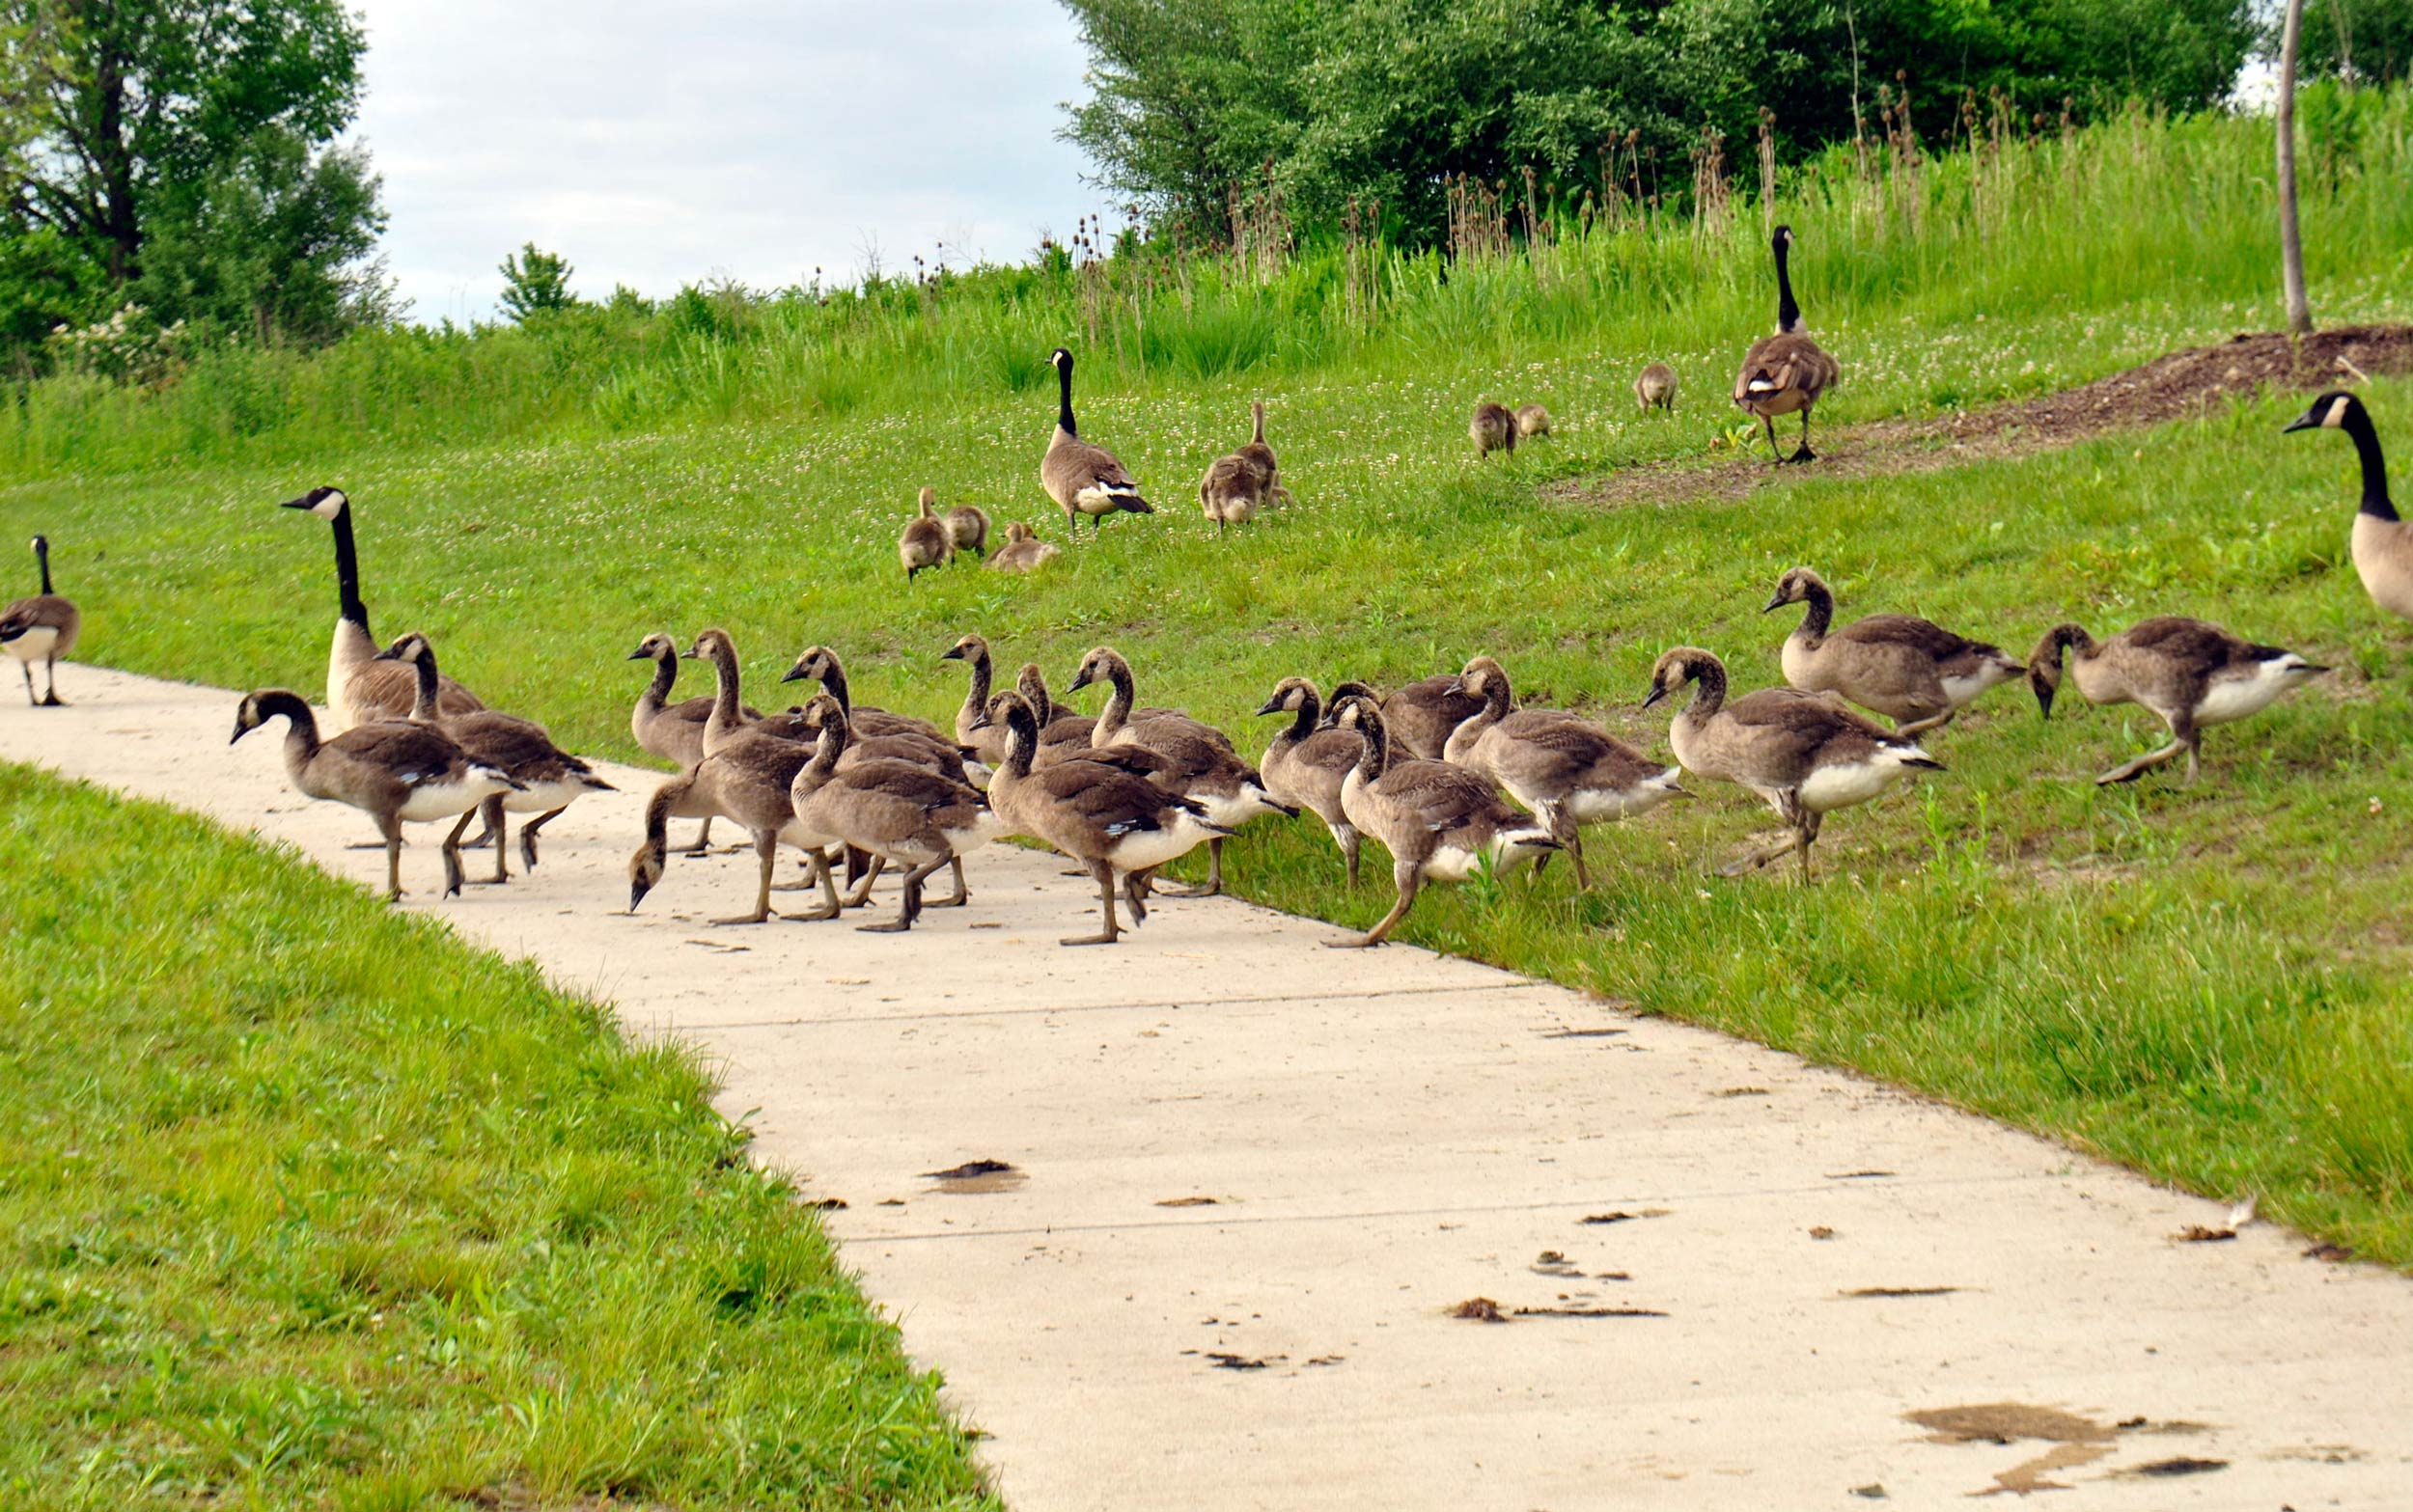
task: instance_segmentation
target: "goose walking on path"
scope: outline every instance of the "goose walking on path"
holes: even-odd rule
[[[1050,355],[1060,378],[1060,407],[1056,426],[1041,463],[1040,478],[1045,492],[1064,509],[1076,536],[1079,520],[1086,515],[1094,521],[1094,533],[1104,515],[1119,511],[1153,513],[1137,483],[1113,453],[1079,436],[1071,400],[1074,360],[1068,348],[1058,347]]]
[[[45,536],[37,534],[30,542],[39,567],[40,593],[14,601],[0,611],[0,648],[21,663],[29,703],[39,707],[65,707],[56,691],[56,661],[72,650],[80,631],[81,614],[71,601],[54,591],[49,560],[49,545]],[[37,660],[45,663],[47,685],[42,699],[35,700],[32,668]]]
[[[284,756],[292,785],[310,798],[346,804],[371,815],[382,835],[388,863],[387,901],[403,897],[399,872],[402,823],[458,818],[441,847],[446,896],[458,893],[463,880],[458,842],[469,819],[488,796],[514,790],[517,785],[506,773],[472,758],[457,742],[430,726],[402,721],[373,721],[321,741],[313,712],[301,696],[283,688],[250,692],[239,705],[231,744],[278,716],[289,720]]]
[[[2310,428],[2342,429],[2355,444],[2361,470],[2361,500],[2350,534],[2350,556],[2369,596],[2383,612],[2413,619],[2413,525],[2399,518],[2388,490],[2385,462],[2375,427],[2358,396],[2334,390],[2316,399],[2304,414],[2286,427],[2286,433]]]
[[[1808,605],[1803,619],[1782,645],[1781,669],[1789,685],[1807,692],[1831,692],[1897,721],[1897,734],[1908,736],[1942,727],[1986,690],[2023,675],[2026,668],[1996,646],[1969,640],[1921,618],[1898,615],[1869,616],[1833,630],[1834,595],[1822,579],[1809,567],[1794,567],[1784,574],[1762,613],[1796,602]]]
[[[771,919],[770,897],[778,845],[783,841],[805,849],[812,875],[823,894],[822,907],[814,913],[781,917],[816,921],[835,918],[843,911],[824,851],[836,839],[809,829],[796,815],[790,792],[796,775],[815,755],[813,748],[774,735],[746,729],[720,742],[700,763],[662,784],[648,800],[643,839],[629,862],[631,914],[662,880],[666,869],[666,819],[719,814],[748,829],[758,858],[758,893],[752,913],[713,920],[715,925],[761,924]]]
[[[1321,701],[1312,680],[1290,676],[1280,683],[1258,712],[1262,716],[1290,714],[1292,722],[1272,739],[1259,764],[1264,785],[1276,802],[1313,811],[1325,825],[1345,863],[1347,885],[1356,887],[1360,869],[1362,837],[1346,814],[1342,793],[1348,773],[1357,765],[1364,742],[1353,730],[1342,730],[1321,724]]]
[[[859,926],[868,932],[901,932],[910,928],[924,910],[924,883],[940,866],[955,866],[959,903],[963,893],[961,857],[998,835],[1001,823],[972,787],[907,761],[888,758],[845,762],[850,733],[846,713],[833,697],[819,693],[805,704],[804,719],[818,733],[813,758],[791,779],[790,801],[803,827],[903,868],[900,912],[893,922]]]
[[[1664,653],[1654,666],[1647,708],[1694,682],[1695,696],[1671,723],[1670,742],[1684,770],[1708,780],[1734,783],[1761,797],[1793,833],[1789,841],[1724,868],[1728,876],[1767,864],[1791,851],[1799,861],[1801,882],[1810,881],[1809,855],[1827,812],[1871,801],[1915,769],[1943,770],[1942,765],[1914,744],[1829,698],[1789,688],[1761,689],[1728,702],[1727,670],[1712,652],[1682,646]]]
[[[2135,702],[2158,716],[2171,730],[2171,743],[2096,776],[2096,784],[2122,783],[2184,755],[2188,784],[2199,777],[2202,731],[2205,727],[2248,718],[2328,669],[2282,647],[2250,643],[2212,623],[2183,617],[2158,617],[2097,644],[2080,625],[2066,622],[2047,631],[2029,659],[2028,677],[2043,717],[2048,719],[2068,660],[2067,673],[2086,701],[2098,705]]]
[[[368,612],[361,595],[359,569],[348,498],[342,490],[323,484],[299,497],[283,502],[285,508],[305,510],[330,523],[334,539],[339,591],[339,613],[331,644],[326,703],[331,730],[336,733],[372,720],[405,718],[417,698],[416,677],[408,666],[378,659],[379,646],[372,636]],[[439,710],[446,715],[468,713],[484,707],[483,701],[447,676],[439,682]]]
[[[1756,342],[1746,354],[1734,384],[1733,401],[1747,413],[1762,419],[1771,448],[1780,463],[1815,460],[1809,442],[1810,413],[1818,399],[1840,379],[1840,365],[1812,339],[1803,323],[1789,278],[1789,256],[1793,237],[1789,225],[1774,229],[1772,242],[1779,290],[1778,332]],[[1774,417],[1798,412],[1801,416],[1801,444],[1789,458],[1782,454],[1772,426]]]
[[[715,703],[714,696],[696,696],[672,704],[667,700],[676,683],[680,654],[675,640],[659,632],[649,634],[627,659],[653,661],[654,675],[631,711],[631,733],[640,750],[683,768],[693,767],[703,757],[705,729]],[[707,814],[695,843],[681,854],[696,856],[708,855],[711,815]],[[762,720],[762,711],[740,704],[739,717],[748,724]]]

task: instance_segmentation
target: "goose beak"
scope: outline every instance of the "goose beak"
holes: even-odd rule
[[[809,675],[801,666],[792,666],[780,679],[783,683],[805,679]]]
[[[1269,716],[1285,712],[1278,699],[1273,699],[1268,701],[1256,711],[1259,716]]]
[[[2040,718],[2048,722],[2055,698],[2055,690],[2045,684],[2038,683],[2033,686],[2039,708]]]
[[[647,884],[640,880],[632,880],[630,888],[629,913],[633,915],[650,890]]]
[[[633,660],[650,659],[651,653],[641,646],[639,648],[631,652],[626,659]]]
[[[2320,427],[2322,424],[2322,417],[2313,411],[2309,410],[2285,426],[2282,433],[2293,433],[2304,429]]]
[[[993,723],[985,709],[974,718],[969,727],[973,729],[980,729],[991,728]]]
[[[679,653],[681,659],[701,659],[704,654],[700,641]]]
[[[964,654],[963,648],[958,645],[940,653],[940,659],[951,659],[961,660]]]
[[[1666,688],[1661,685],[1655,684],[1643,701],[1642,707],[1649,708],[1660,702],[1666,696]]]
[[[1787,599],[1780,593],[1770,598],[1762,607],[1761,613],[1768,613],[1785,606]]]
[[[280,508],[302,509],[310,509],[313,506],[313,500],[308,494],[281,502]]]
[[[1077,673],[1068,686],[1068,691],[1077,691],[1088,687],[1091,683],[1092,679],[1089,668],[1085,664]]]
[[[388,648],[377,651],[372,659],[377,661],[398,661],[402,659],[394,650]]]
[[[238,722],[234,730],[229,742],[230,746],[239,741],[247,731],[246,728]]]

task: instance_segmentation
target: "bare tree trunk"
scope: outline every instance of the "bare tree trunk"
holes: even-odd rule
[[[2292,336],[2310,335],[2313,329],[2305,283],[2298,213],[2294,132],[2294,98],[2303,0],[2287,0],[2276,104],[2276,153],[2283,278],[2288,327]]]

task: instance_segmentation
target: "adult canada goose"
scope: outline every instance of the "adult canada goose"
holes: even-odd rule
[[[1045,491],[1065,511],[1073,530],[1084,515],[1102,525],[1102,515],[1118,511],[1153,513],[1152,507],[1142,497],[1137,483],[1111,452],[1079,437],[1071,401],[1073,356],[1061,345],[1049,357],[1060,377],[1060,408],[1057,424],[1041,464],[1040,477]]]
[[[1116,914],[1116,879],[1120,874],[1135,923],[1145,921],[1146,907],[1138,879],[1224,832],[1207,821],[1201,803],[1166,792],[1145,779],[1099,761],[1075,759],[1034,770],[1039,726],[1030,704],[1016,692],[994,695],[986,716],[1009,729],[1009,752],[992,782],[988,799],[1009,831],[1044,841],[1086,866],[1099,887],[1103,928],[1097,935],[1063,939],[1067,947],[1115,943],[1121,932]]]
[[[1292,721],[1270,742],[1259,765],[1266,790],[1280,803],[1313,811],[1324,823],[1344,860],[1349,887],[1357,885],[1363,838],[1347,817],[1341,796],[1346,776],[1358,763],[1364,742],[1355,731],[1320,726],[1321,701],[1313,682],[1300,676],[1284,679],[1258,712],[1262,716],[1290,714]]]
[[[2400,519],[2388,492],[2385,463],[2374,426],[2358,396],[2335,390],[2315,399],[2306,412],[2284,429],[2288,432],[2310,428],[2342,428],[2353,441],[2361,463],[2362,499],[2350,534],[2350,554],[2367,593],[2382,611],[2413,619],[2413,526]]]
[[[1455,730],[1445,748],[1447,760],[1493,782],[1533,813],[1570,855],[1581,889],[1591,885],[1580,829],[1586,824],[1640,816],[1681,794],[1679,767],[1661,764],[1599,728],[1562,710],[1512,710],[1508,676],[1492,657],[1477,657],[1460,675],[1464,691],[1484,701],[1484,708]]]
[[[1137,723],[1130,720],[1134,682],[1127,663],[1120,654],[1102,646],[1088,652],[1068,687],[1077,691],[1103,677],[1113,687],[1109,701],[1093,729],[1092,747],[1107,751],[1127,742],[1168,764],[1145,773],[1164,787],[1201,803],[1208,822],[1226,834],[1255,818],[1277,813],[1295,818],[1298,808],[1280,802],[1268,791],[1260,774],[1240,759],[1223,731],[1169,711]],[[1209,875],[1204,888],[1185,890],[1180,895],[1210,896],[1222,892],[1222,833],[1210,840]]]
[[[463,882],[458,839],[483,799],[515,787],[508,774],[473,759],[458,744],[432,727],[402,721],[375,721],[321,740],[308,702],[288,689],[265,689],[247,694],[240,704],[230,745],[279,715],[289,722],[283,756],[293,786],[310,798],[344,803],[370,814],[383,836],[388,863],[388,901],[403,896],[399,878],[402,824],[459,816],[442,846],[446,896],[458,893]]]
[[[1443,760],[1449,735],[1483,708],[1483,701],[1466,692],[1458,674],[1443,674],[1405,684],[1379,702],[1388,740],[1416,759]],[[1336,688],[1331,706],[1337,714],[1343,694]]]
[[[1526,862],[1559,848],[1545,825],[1507,805],[1487,780],[1461,768],[1421,758],[1393,759],[1382,716],[1371,701],[1352,697],[1342,703],[1337,729],[1359,736],[1359,758],[1344,778],[1342,796],[1345,813],[1355,830],[1373,837],[1391,852],[1397,898],[1391,910],[1362,940],[1326,943],[1337,948],[1377,947],[1408,913],[1425,881],[1463,881],[1482,869],[1505,876]]]
[[[869,932],[901,932],[909,928],[924,909],[924,883],[939,866],[955,866],[959,903],[964,897],[960,857],[996,837],[1002,826],[975,789],[910,762],[889,758],[844,763],[850,734],[846,714],[833,697],[820,693],[807,701],[803,716],[818,734],[812,757],[791,781],[790,801],[804,828],[899,866],[904,872],[900,911],[893,922],[859,926]]]
[[[1756,342],[1747,352],[1737,375],[1733,397],[1738,406],[1762,420],[1772,451],[1781,462],[1803,462],[1816,459],[1808,441],[1811,410],[1820,396],[1840,379],[1840,365],[1808,335],[1789,282],[1789,254],[1793,237],[1790,226],[1777,226],[1772,241],[1779,289],[1778,332]],[[1776,440],[1772,418],[1796,411],[1802,416],[1802,437],[1798,450],[1789,457],[1783,455]]]
[[[1538,438],[1549,438],[1551,434],[1551,417],[1546,407],[1538,402],[1530,402],[1517,407],[1513,414],[1516,437],[1520,443]]]
[[[458,744],[472,759],[504,772],[516,784],[512,790],[488,796],[483,806],[485,822],[494,836],[495,868],[491,883],[508,881],[506,828],[508,812],[537,814],[521,826],[520,844],[524,866],[532,871],[539,864],[537,834],[579,797],[591,792],[616,790],[584,760],[556,747],[542,725],[490,709],[445,717],[437,712],[438,663],[430,642],[419,631],[399,637],[380,656],[412,666],[418,690],[410,720],[436,728]]]
[[[835,918],[843,911],[824,851],[836,838],[809,829],[795,812],[790,792],[795,776],[816,754],[814,748],[753,729],[740,729],[716,745],[699,764],[665,783],[648,800],[644,839],[629,861],[631,913],[662,879],[667,866],[666,819],[722,814],[749,830],[759,861],[758,895],[753,913],[710,921],[717,925],[760,924],[771,918],[770,899],[777,846],[783,840],[806,850],[813,876],[823,893],[823,905],[814,913],[781,917],[813,921]]]
[[[2043,717],[2048,718],[2063,676],[2065,650],[2080,695],[2095,705],[2137,702],[2163,720],[2173,735],[2169,745],[2098,775],[2097,784],[2123,783],[2184,754],[2189,784],[2198,778],[2202,729],[2250,717],[2313,676],[2329,671],[2286,648],[2250,643],[2212,623],[2183,617],[2158,617],[2144,621],[2099,644],[2075,623],[2063,623],[2046,632],[2029,660],[2028,677]]]
[[[957,553],[968,553],[985,560],[987,555],[986,541],[990,521],[985,511],[974,505],[965,504],[951,508],[944,517],[952,547]]]
[[[41,590],[38,595],[15,600],[0,611],[0,648],[21,662],[29,702],[37,706],[65,706],[56,692],[55,671],[57,659],[72,649],[80,630],[80,612],[71,601],[54,592],[46,536],[36,535],[30,543],[39,566]],[[43,699],[35,700],[31,666],[39,660],[46,665],[48,684]]]
[[[1006,544],[986,560],[988,568],[995,571],[1020,573],[1034,570],[1059,554],[1059,548],[1037,537],[1026,523],[1010,521],[1005,529]]]
[[[1949,724],[1958,711],[1992,687],[2023,675],[2026,668],[1993,645],[1971,641],[1921,618],[1899,615],[1872,615],[1831,630],[1835,600],[1827,584],[1810,567],[1796,566],[1783,574],[1762,613],[1797,602],[1809,606],[1801,621],[1783,644],[1780,659],[1783,675],[1792,687],[1810,692],[1831,692],[1897,721],[1897,734],[1912,735]]]
[[[1639,409],[1646,414],[1654,407],[1668,414],[1673,414],[1678,386],[1678,377],[1675,371],[1665,363],[1651,362],[1642,371],[1633,386]]]
[[[1809,854],[1826,813],[1872,800],[1915,768],[1944,769],[1912,741],[1892,733],[1830,698],[1790,688],[1762,689],[1727,702],[1727,671],[1712,652],[1682,646],[1664,653],[1654,666],[1647,708],[1694,681],[1696,694],[1671,723],[1671,743],[1683,769],[1706,779],[1738,783],[1761,797],[1793,832],[1790,841],[1725,868],[1729,876],[1775,860],[1790,849],[1798,858],[1802,883],[1810,880]]]
[[[416,698],[416,677],[411,669],[397,662],[380,660],[360,591],[358,564],[347,496],[341,489],[322,485],[300,497],[285,501],[282,507],[306,510],[329,522],[334,536],[339,591],[339,616],[332,638],[326,700],[330,727],[335,733],[371,720],[405,718]],[[468,713],[485,705],[449,676],[439,684],[439,709],[446,715]]]
[[[1198,489],[1204,517],[1215,524],[1220,536],[1229,525],[1248,523],[1265,503],[1270,480],[1258,466],[1237,454],[1220,457],[1209,466]]]
[[[1486,400],[1478,404],[1467,428],[1479,460],[1494,451],[1512,453],[1516,444],[1517,432],[1514,415],[1504,405]]]
[[[945,564],[951,559],[954,547],[948,524],[933,513],[935,489],[925,485],[920,491],[916,516],[905,525],[899,541],[899,556],[909,581],[921,570]]]
[[[631,731],[638,746],[649,754],[683,768],[692,766],[703,758],[705,729],[715,702],[713,696],[697,696],[673,704],[667,701],[678,676],[679,650],[673,638],[659,632],[648,635],[627,660],[649,659],[655,663],[654,676],[632,709]],[[712,816],[707,813],[696,842],[684,854],[698,856],[708,853]],[[746,724],[762,720],[762,711],[740,704],[739,716]]]

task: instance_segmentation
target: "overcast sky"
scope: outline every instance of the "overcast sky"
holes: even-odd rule
[[[1055,0],[362,0],[370,39],[364,105],[353,134],[372,148],[392,220],[382,247],[417,319],[490,317],[500,288],[497,262],[527,240],[569,258],[577,293],[601,298],[621,282],[655,297],[716,274],[769,288],[810,278],[852,279],[873,246],[892,270],[947,244],[952,260],[1021,258],[1046,230],[1064,236],[1079,214],[1108,207],[1105,195],[1080,182],[1085,159],[1056,137],[1064,102],[1081,97],[1084,57],[1072,23]]]

